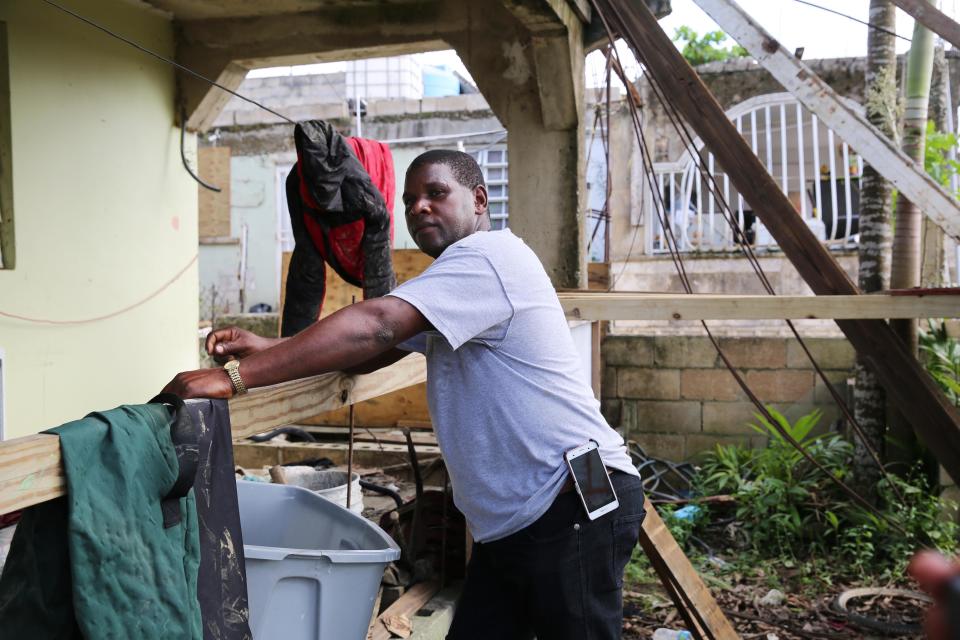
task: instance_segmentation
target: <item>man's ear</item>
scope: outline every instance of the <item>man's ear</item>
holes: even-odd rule
[[[474,188],[474,198],[475,214],[480,215],[486,212],[488,207],[488,197],[487,188],[483,185],[479,185]]]

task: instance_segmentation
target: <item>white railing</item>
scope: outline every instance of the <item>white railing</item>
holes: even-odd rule
[[[819,238],[835,249],[853,246],[858,242],[859,184],[864,164],[859,155],[789,94],[781,93],[754,97],[730,109],[726,114],[793,203],[797,214],[803,218]],[[688,252],[730,251],[736,248],[731,226],[723,219],[721,200],[725,201],[751,245],[760,248],[776,248],[776,243],[736,190],[711,153],[703,154],[707,172],[716,186],[712,190],[694,162],[695,154],[686,149],[677,161],[654,164],[656,186],[679,249]],[[645,182],[643,205],[648,230],[647,247],[649,253],[668,252],[668,239],[655,206],[655,195]],[[694,149],[702,153],[703,143],[697,138]]]

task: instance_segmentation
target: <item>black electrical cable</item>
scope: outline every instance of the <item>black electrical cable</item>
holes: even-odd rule
[[[896,37],[907,42],[912,42],[911,39],[900,35],[895,32],[860,19],[845,13],[804,0],[793,0],[794,2],[805,5],[827,12],[840,16],[868,27],[877,31],[883,32]]]
[[[42,0],[47,4],[121,41],[192,76],[262,109],[278,117],[291,124],[297,124],[294,120],[252,99],[242,95],[195,71],[173,60],[151,50],[126,37],[114,32],[98,23],[79,14],[51,0]]]
[[[185,144],[186,116],[185,109],[181,108],[180,133],[180,153],[183,165],[188,174],[200,185],[205,188],[216,193],[219,193],[223,190],[206,182],[199,177],[188,164],[185,153]]]

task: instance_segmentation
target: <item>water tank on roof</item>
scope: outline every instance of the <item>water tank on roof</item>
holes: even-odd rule
[[[427,67],[425,66],[422,71],[423,75],[424,97],[440,97],[460,94],[460,81],[456,74],[451,70],[445,67]]]

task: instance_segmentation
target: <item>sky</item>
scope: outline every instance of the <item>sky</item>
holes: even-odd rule
[[[790,51],[804,46],[804,59],[862,56],[866,54],[867,27],[850,20],[792,0],[739,0],[739,4]],[[676,28],[685,24],[701,35],[720,28],[691,0],[672,0],[673,13],[660,21],[666,32],[672,37]],[[869,0],[811,0],[812,2],[866,21],[868,17]],[[261,76],[330,72],[344,69],[344,62],[319,65],[266,69],[251,72],[250,77]],[[420,54],[416,56],[424,63],[452,67],[469,78],[469,74],[463,64],[452,50]],[[587,86],[602,85],[604,64],[602,53],[596,52],[587,57]],[[898,9],[896,31],[900,35],[910,39],[914,27],[912,18]],[[960,18],[960,0],[940,0],[940,9],[955,19]],[[638,70],[625,46],[621,49],[621,58],[629,76],[635,79]],[[902,53],[909,49],[909,42],[897,38],[897,52]]]

